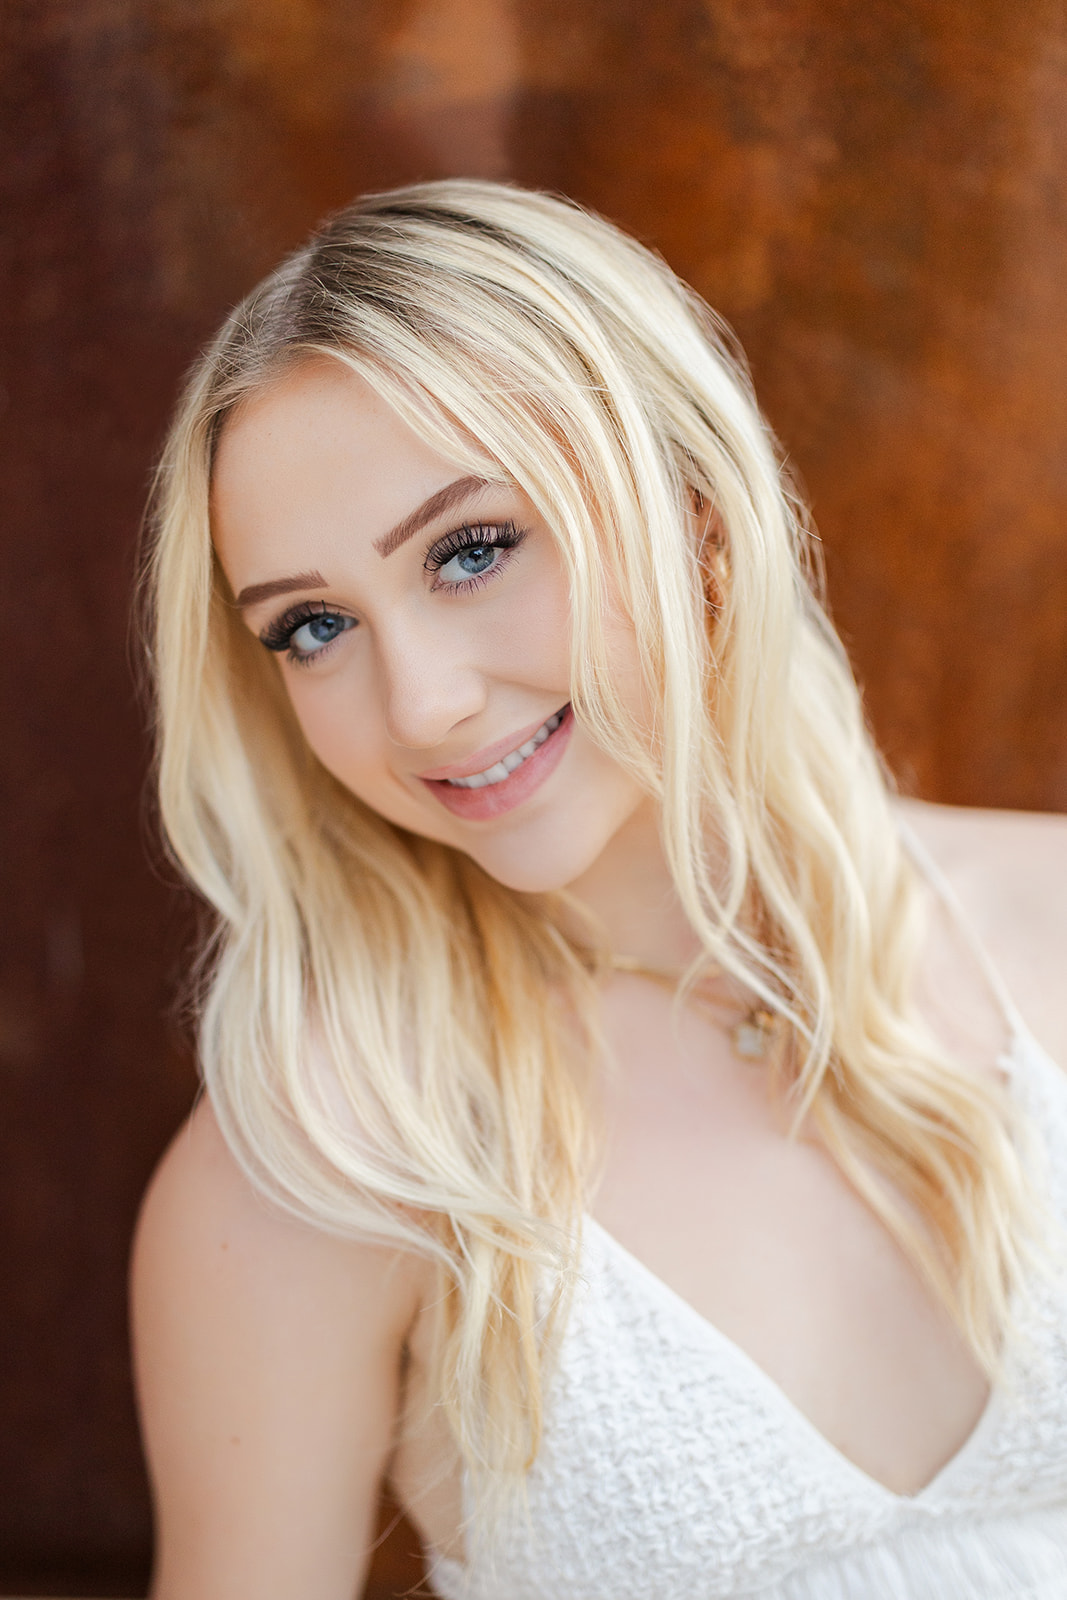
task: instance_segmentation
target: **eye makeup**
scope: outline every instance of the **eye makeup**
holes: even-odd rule
[[[289,608],[260,631],[258,638],[266,648],[277,653],[286,652],[289,660],[300,665],[322,655],[337,638],[357,625],[356,620],[329,606],[324,600],[302,602]],[[323,636],[317,642],[317,648],[301,648],[294,644],[295,637],[301,630],[316,622],[320,623]]]
[[[433,589],[466,592],[479,587],[503,571],[510,553],[518,549],[527,537],[527,530],[520,529],[510,520],[500,524],[464,524],[432,542],[423,559],[423,568],[434,576]],[[442,579],[442,574],[454,561],[458,567],[456,577]],[[464,556],[469,556],[469,563],[465,568],[462,563]],[[491,561],[485,561],[494,551],[498,556]]]
[[[499,524],[463,524],[433,541],[423,556],[423,569],[432,576],[431,590],[435,592],[465,593],[475,590],[502,573],[510,556],[526,539],[528,532],[509,521]],[[358,626],[357,620],[320,599],[294,604],[264,626],[257,636],[265,647],[275,653],[285,653],[291,662],[303,665],[324,655],[342,634]],[[314,635],[312,624],[320,624],[317,637],[309,641],[311,648],[296,644],[296,636],[305,630]],[[446,570],[455,564],[456,572],[451,577]]]

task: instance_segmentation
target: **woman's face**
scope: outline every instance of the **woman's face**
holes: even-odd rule
[[[570,613],[567,578],[553,537],[519,489],[485,483],[428,446],[351,370],[326,358],[307,362],[252,399],[226,423],[218,451],[212,504],[215,547],[245,622],[275,656],[297,718],[312,749],[330,772],[360,799],[394,824],[464,851],[507,887],[534,892],[565,887],[586,873],[645,798],[630,776],[592,742],[570,712]],[[637,670],[631,629],[619,619],[610,640],[622,692],[636,699]]]

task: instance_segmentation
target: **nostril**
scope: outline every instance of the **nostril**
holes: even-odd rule
[[[480,694],[442,694],[438,683],[431,692],[407,692],[393,698],[387,711],[386,722],[390,738],[397,745],[422,752],[437,750],[449,742],[457,729],[484,710],[485,698]]]

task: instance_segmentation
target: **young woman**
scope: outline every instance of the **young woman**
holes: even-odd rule
[[[1067,1061],[1066,826],[1058,819],[955,813],[893,800],[842,652],[816,597],[808,540],[739,363],[710,312],[651,255],[598,219],[553,197],[452,181],[369,198],[337,216],[234,313],[190,379],[161,468],[151,565],[162,819],[175,856],[217,917],[200,987],[204,1098],[150,1188],[135,1257],[135,1322],[140,1394],[160,1528],[155,1600],[352,1600],[365,1569],[379,1483],[387,1477],[427,1541],[434,1588],[449,1600],[649,1600],[650,1596],[979,1600],[1067,1594],[1067,1293],[1058,1231],[1067,1215],[1067,1083],[1042,1048]]]

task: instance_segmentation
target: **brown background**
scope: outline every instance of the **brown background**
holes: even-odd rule
[[[449,173],[497,175],[559,188],[602,210],[656,246],[734,323],[751,355],[759,393],[810,493],[826,546],[834,607],[864,684],[874,725],[904,783],[930,798],[972,804],[1067,809],[1067,412],[1062,399],[1067,316],[1067,10],[1055,0],[293,0],[9,0],[3,19],[0,481],[3,487],[3,973],[0,988],[0,1182],[4,1313],[0,1337],[0,1591],[136,1594],[147,1582],[148,1517],[127,1375],[123,1298],[127,1243],[139,1189],[193,1092],[192,1068],[171,1001],[187,952],[190,910],[146,850],[144,720],[132,687],[127,613],[137,527],[150,465],[180,373],[221,314],[326,210],[365,188]],[[400,1592],[411,1536],[403,1531],[379,1561],[376,1595]]]

